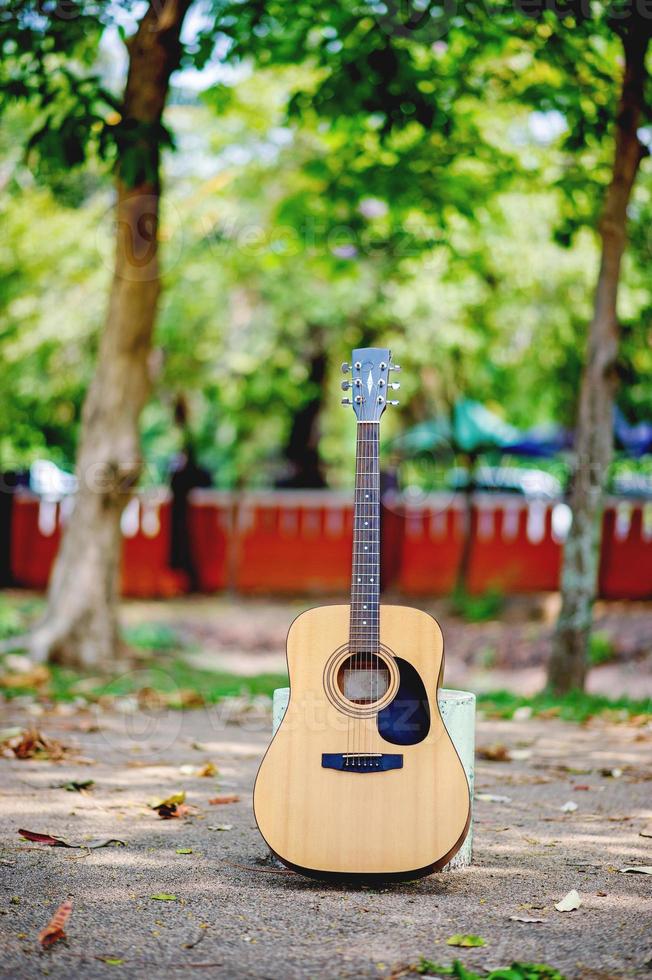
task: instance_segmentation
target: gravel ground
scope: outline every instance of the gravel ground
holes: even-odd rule
[[[479,720],[479,747],[500,743],[515,751],[518,761],[478,762],[474,867],[379,890],[318,884],[271,867],[253,819],[249,794],[270,725],[267,711],[258,711],[227,724],[218,709],[135,715],[90,711],[66,715],[59,711],[38,718],[39,729],[82,752],[60,763],[0,758],[0,976],[9,978],[70,977],[150,978],[183,975],[266,978],[359,978],[409,975],[421,956],[446,964],[456,958],[480,972],[519,960],[551,963],[569,977],[594,978],[645,976],[652,970],[652,876],[619,873],[627,865],[652,865],[652,840],[640,833],[652,825],[652,728],[649,723],[570,725],[555,719]],[[74,839],[119,837],[128,845],[90,851],[48,847],[19,838],[19,827]],[[70,896],[74,904],[67,940],[41,951],[36,937],[60,903]],[[163,821],[145,803],[185,788],[192,815]],[[445,941],[454,933],[473,933],[487,940],[483,949],[452,949]],[[553,905],[575,887],[583,900],[579,910],[560,914]],[[94,788],[79,794],[58,787],[58,783],[94,779]],[[187,772],[209,761],[219,767],[219,781]],[[208,804],[217,792],[240,794],[240,801],[226,805]],[[14,707],[3,724],[27,724],[30,718]],[[544,919],[535,923],[512,921],[514,915]],[[481,794],[507,796],[510,802],[492,802]],[[154,900],[159,892],[176,896],[172,901]],[[560,809],[570,800],[578,805],[573,813]]]

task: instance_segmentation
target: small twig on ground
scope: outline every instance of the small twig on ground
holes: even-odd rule
[[[295,872],[288,869],[277,869],[256,867],[228,861],[222,862],[226,865],[244,870],[260,873],[266,873],[284,875],[295,875]]]
[[[195,948],[204,938],[208,930],[208,927],[201,929],[198,938],[194,942],[190,943],[185,943],[183,948],[190,949]]]

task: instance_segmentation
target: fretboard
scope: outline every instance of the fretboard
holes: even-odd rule
[[[378,423],[357,422],[356,471],[354,509],[350,638],[350,651],[377,653],[379,638],[380,510],[379,468],[378,452],[380,427]]]

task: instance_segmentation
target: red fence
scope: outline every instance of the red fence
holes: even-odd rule
[[[124,595],[132,597],[146,597],[169,596],[185,592],[187,585],[183,575],[169,568],[169,561],[171,529],[170,494],[164,490],[139,495],[130,501],[122,514],[121,525],[123,537],[121,576],[121,588]],[[73,500],[69,497],[57,501],[41,499],[30,493],[19,491],[14,500],[12,516],[11,552],[10,558],[12,578],[19,585],[35,589],[45,589],[53,562],[60,542],[62,525],[71,511]]]
[[[239,495],[200,489],[191,495],[188,529],[199,589],[208,593],[230,587],[242,593],[336,593],[348,590],[352,532],[351,496],[323,491],[274,491]],[[493,588],[509,594],[557,589],[563,541],[569,525],[569,509],[562,503],[531,501],[509,496],[477,495],[471,515],[471,548],[468,579],[469,590],[478,593]],[[397,497],[386,500],[383,510],[382,584],[408,594],[446,594],[454,583],[464,541],[466,514],[459,499],[433,495],[415,502]],[[130,502],[123,515],[122,591],[128,596],[170,596],[187,590],[188,583],[183,575],[168,568],[171,533],[170,497],[166,491],[141,494]],[[652,503],[610,501],[606,509],[600,571],[600,593],[609,598],[652,598]],[[20,492],[13,503],[11,568],[14,580],[20,585],[40,589],[46,585],[71,500],[48,501]]]

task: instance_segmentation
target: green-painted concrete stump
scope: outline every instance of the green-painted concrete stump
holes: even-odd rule
[[[463,691],[440,689],[438,694],[439,706],[442,718],[463,765],[468,779],[471,797],[473,800],[474,778],[475,733],[475,713],[476,699],[474,694]],[[449,870],[468,866],[472,863],[473,820],[472,820],[466,840],[456,855],[443,870]],[[277,730],[284,716],[288,704],[290,688],[279,688],[274,691],[273,700],[273,734]]]

